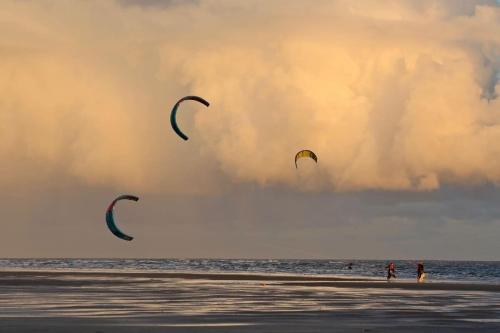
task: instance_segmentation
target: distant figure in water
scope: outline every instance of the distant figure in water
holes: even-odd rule
[[[350,263],[349,263],[347,268],[350,270],[352,270],[352,265],[354,264]]]
[[[395,271],[395,264],[392,262],[391,261],[387,267],[386,267],[388,270],[387,280],[389,281],[392,278],[396,278]]]
[[[424,279],[426,275],[424,271],[424,266],[422,262],[419,262],[417,266],[417,282],[422,282]]]

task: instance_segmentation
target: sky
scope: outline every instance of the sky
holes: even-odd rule
[[[500,260],[500,33],[500,5],[496,0],[318,1],[211,0],[7,1],[0,2],[0,142],[0,257],[312,258],[431,259]],[[135,238],[131,243],[117,239],[107,230],[104,219],[105,208],[114,197],[125,192],[139,196],[139,202],[120,202],[115,211],[120,228]],[[191,138],[185,142],[170,129],[170,109],[181,96],[200,95],[211,103],[208,108],[194,102],[183,102],[178,113],[179,126]],[[293,156],[301,149],[311,149],[318,155],[318,163],[303,158],[296,170]]]

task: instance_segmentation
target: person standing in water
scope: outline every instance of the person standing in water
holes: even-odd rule
[[[387,267],[386,267],[388,270],[387,280],[389,281],[392,278],[396,278],[395,271],[395,264],[391,261]]]
[[[422,262],[419,262],[417,266],[417,282],[422,282],[425,277],[424,266]]]

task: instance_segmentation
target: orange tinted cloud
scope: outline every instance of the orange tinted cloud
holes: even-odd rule
[[[233,183],[282,184],[296,189],[332,191],[376,189],[421,190],[437,189],[444,182],[463,184],[500,181],[500,110],[498,76],[500,69],[500,8],[492,3],[418,1],[357,2],[261,2],[205,1],[167,6],[128,6],[121,2],[14,2],[1,3],[0,28],[5,32],[0,43],[0,159],[9,161],[0,177],[0,184],[13,184],[27,177],[53,179],[55,169],[90,184],[163,192],[216,192]],[[208,109],[186,104],[179,113],[179,121],[191,139],[185,143],[171,131],[167,115],[176,100],[186,94],[197,94],[212,102]],[[320,159],[317,167],[306,163],[297,171],[293,162],[294,153],[305,148],[314,150]]]

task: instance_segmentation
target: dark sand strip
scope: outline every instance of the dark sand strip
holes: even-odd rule
[[[120,277],[143,278],[159,278],[182,279],[196,279],[226,281],[230,280],[235,281],[312,281],[317,282],[326,281],[330,282],[335,281],[374,281],[373,279],[361,278],[351,278],[315,276],[262,274],[240,273],[242,274],[232,273],[194,273],[172,272],[110,272],[88,271],[27,271],[15,271],[0,271],[0,279],[9,278],[51,277],[78,276],[99,277]]]

